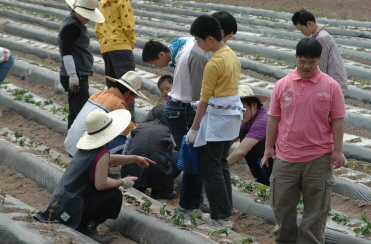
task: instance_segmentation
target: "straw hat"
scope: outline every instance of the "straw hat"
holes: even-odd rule
[[[260,103],[264,103],[266,101],[270,98],[270,96],[258,95],[254,95],[253,91],[252,90],[249,86],[245,85],[239,85],[239,90],[240,98],[243,99],[241,98],[253,97],[257,98],[260,102]]]
[[[141,87],[142,83],[142,79],[140,75],[137,72],[133,71],[129,71],[123,75],[120,79],[116,79],[111,77],[106,76],[106,78],[112,81],[121,83],[123,85],[139,96],[145,99],[149,99],[139,90]]]
[[[101,109],[96,109],[89,113],[85,120],[87,131],[83,135],[78,142],[76,146],[77,148],[86,150],[98,148],[106,144],[112,140],[122,132],[129,124],[131,120],[131,115],[128,110],[122,109],[117,110],[107,113]]]
[[[73,10],[85,18],[86,18],[95,22],[99,23],[103,23],[105,20],[105,18],[102,14],[97,8],[98,2],[98,0],[65,0],[66,2],[71,8]]]

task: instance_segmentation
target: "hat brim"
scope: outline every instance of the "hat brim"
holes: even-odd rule
[[[252,95],[248,96],[240,96],[240,99],[251,97],[254,97],[256,98],[261,102],[259,103],[263,103],[266,102],[269,98],[270,100],[270,96],[258,95]]]
[[[112,124],[101,132],[92,135],[88,135],[87,130],[79,140],[76,146],[77,148],[87,150],[98,148],[105,145],[116,137],[126,129],[129,124],[131,120],[131,115],[129,111],[124,109],[119,109],[108,113],[112,120]]]
[[[129,89],[133,92],[140,97],[145,98],[143,99],[148,99],[143,93],[138,90],[135,90],[130,84],[126,83],[119,79],[111,78],[113,77],[106,76],[106,78],[114,82],[118,82],[123,85]]]
[[[105,18],[101,12],[100,12],[96,7],[94,11],[87,10],[82,8],[74,8],[73,4],[73,0],[65,0],[71,9],[78,13],[85,18],[86,18],[97,23],[103,23],[105,20]]]

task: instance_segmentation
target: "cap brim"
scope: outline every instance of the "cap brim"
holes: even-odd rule
[[[145,98],[143,99],[148,99],[143,93],[138,90],[137,92],[135,89],[128,85],[122,82],[121,80],[117,79],[107,76],[106,77],[106,78],[114,82],[118,82],[123,85],[129,89],[134,93],[140,97]]]
[[[85,18],[86,18],[97,23],[103,23],[105,20],[105,18],[101,12],[100,12],[96,7],[94,11],[90,11],[82,8],[75,8],[74,10],[73,3],[73,2],[69,0],[65,0],[71,9],[78,13]]]
[[[108,113],[112,119],[112,124],[101,132],[91,135],[89,135],[86,131],[77,143],[76,147],[80,149],[88,150],[98,148],[105,145],[119,135],[129,124],[131,120],[131,115],[129,111],[124,109],[119,109]]]

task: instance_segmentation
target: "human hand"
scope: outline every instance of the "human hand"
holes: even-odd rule
[[[68,76],[70,76],[69,79],[69,89],[74,93],[78,92],[80,87],[79,86],[79,80],[76,73],[73,73]]]
[[[130,176],[126,177],[122,179],[119,180],[122,181],[122,185],[124,188],[128,188],[132,187],[135,183],[136,180],[138,180],[138,177],[137,177]]]
[[[194,129],[191,128],[188,132],[186,136],[185,142],[190,142],[188,143],[194,144],[195,141],[198,133],[198,130]]]
[[[137,159],[136,162],[140,167],[145,168],[149,166],[149,164],[155,164],[157,163],[145,157],[140,156],[136,156]]]
[[[263,168],[264,166],[269,167],[269,164],[268,159],[271,158],[276,159],[275,152],[274,154],[274,149],[272,148],[267,149],[266,147],[264,154],[264,155],[260,163],[260,167]]]
[[[344,156],[342,153],[343,152],[333,152],[331,156],[330,163],[330,165],[334,167],[334,169],[336,169],[342,167],[344,164],[345,163]]]

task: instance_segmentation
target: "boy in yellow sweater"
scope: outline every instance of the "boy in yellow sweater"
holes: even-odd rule
[[[243,106],[240,100],[238,92],[238,86],[240,78],[241,65],[235,53],[223,42],[222,37],[220,24],[213,16],[203,15],[197,18],[191,26],[190,33],[194,36],[199,47],[205,51],[213,53],[204,70],[201,92],[201,96],[194,121],[191,128],[187,134],[186,141],[194,144],[194,147],[200,147],[200,167],[205,189],[210,205],[210,220],[209,224],[223,228],[231,228],[233,223],[231,219],[233,206],[232,203],[232,193],[230,173],[227,159],[231,141],[238,136],[240,125],[243,115]]]

